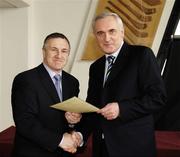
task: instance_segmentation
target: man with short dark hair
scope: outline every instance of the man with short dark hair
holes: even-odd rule
[[[75,153],[77,148],[80,144],[81,137],[75,130],[72,134],[68,133],[69,129],[69,121],[66,117],[64,111],[60,111],[52,108],[50,106],[59,102],[70,98],[74,96],[78,96],[79,90],[79,83],[77,79],[73,76],[63,70],[63,69],[67,62],[69,56],[70,50],[70,45],[69,41],[66,36],[60,33],[52,33],[45,38],[42,50],[43,54],[43,63],[36,67],[30,70],[21,73],[16,76],[13,82],[12,91],[12,103],[13,115],[16,127],[16,132],[14,144],[13,156],[18,157],[68,157],[72,155],[71,153]],[[74,118],[72,122],[73,124],[79,122],[81,118],[80,114],[73,113]]]

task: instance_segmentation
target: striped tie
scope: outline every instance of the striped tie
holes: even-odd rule
[[[107,73],[106,71],[105,81],[106,81],[111,71],[112,66],[115,58],[114,56],[109,56],[106,58],[108,62]]]

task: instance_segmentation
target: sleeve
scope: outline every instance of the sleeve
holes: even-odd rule
[[[12,100],[13,117],[15,122],[16,128],[16,130],[21,137],[33,143],[38,145],[43,148],[48,150],[49,151],[54,151],[58,146],[62,138],[61,134],[57,132],[54,132],[43,125],[39,117],[40,112],[38,103],[38,99],[36,93],[33,89],[24,78],[25,77],[18,77],[20,76],[16,77],[13,83],[12,89],[11,102]]]
[[[142,117],[146,115],[152,114],[156,112],[164,106],[166,101],[166,93],[164,84],[160,74],[160,70],[155,57],[151,49],[147,48],[143,48],[145,49],[140,53],[138,61],[138,89],[140,94],[136,97],[124,100],[122,100],[119,102],[121,110],[121,120],[126,121]]]

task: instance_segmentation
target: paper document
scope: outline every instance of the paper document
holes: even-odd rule
[[[61,110],[66,111],[79,113],[94,112],[98,111],[100,109],[92,105],[91,104],[84,101],[76,97],[72,97],[72,98],[66,100],[62,102],[52,105],[51,107]]]

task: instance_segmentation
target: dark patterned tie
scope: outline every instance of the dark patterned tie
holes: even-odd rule
[[[114,56],[109,56],[105,59],[108,61],[107,73],[106,71],[105,81],[106,81],[111,71],[112,66],[115,58]]]
[[[57,73],[54,77],[55,82],[55,86],[59,97],[60,99],[61,102],[62,100],[62,96],[61,83],[61,76],[58,74]]]

